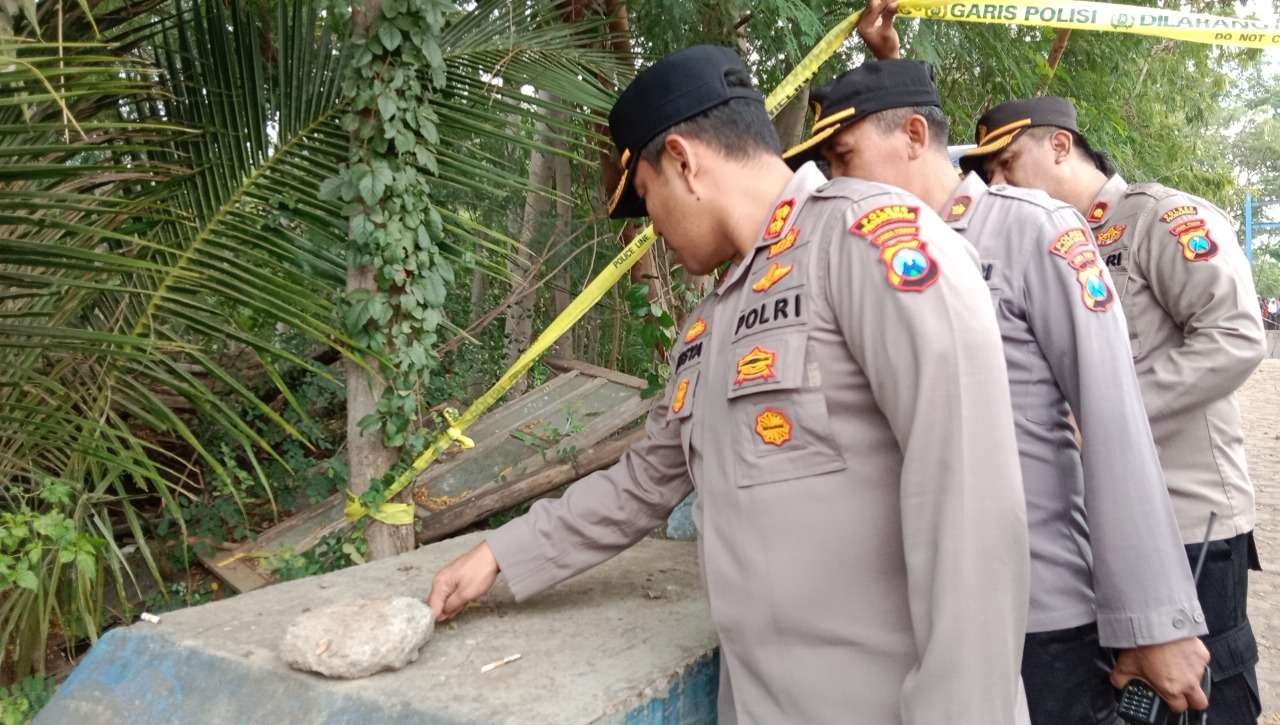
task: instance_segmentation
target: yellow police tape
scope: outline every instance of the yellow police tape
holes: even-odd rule
[[[1193,13],[1131,5],[1074,0],[1009,0],[989,2],[968,2],[956,0],[900,0],[898,14],[908,17],[994,24],[1010,24],[1097,31],[1120,32],[1202,43],[1262,48],[1280,47],[1280,25],[1270,25],[1261,21]]]
[[[1022,0],[1000,3],[950,2],[946,0],[899,0],[899,13],[906,17],[986,23],[1015,24],[1064,28],[1124,32],[1206,43],[1263,47],[1280,45],[1280,29],[1253,21],[1134,6],[1067,0],[1044,2]],[[405,489],[416,477],[454,443],[466,449],[475,445],[463,432],[506,393],[556,341],[608,292],[652,245],[656,234],[648,226],[559,314],[493,386],[470,405],[461,416],[446,410],[448,428],[387,488],[386,497],[390,499]],[[862,11],[854,12],[831,29],[766,98],[766,107],[772,116],[787,104],[854,32]],[[414,521],[413,503],[384,503],[372,512],[348,490],[345,516],[351,522],[366,515],[390,525],[406,525]]]

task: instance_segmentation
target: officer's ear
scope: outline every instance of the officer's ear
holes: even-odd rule
[[[688,138],[673,133],[668,135],[664,142],[664,149],[671,165],[670,171],[679,177],[690,192],[695,192],[693,179],[698,173],[701,160],[696,147]]]
[[[908,155],[911,160],[917,159],[924,155],[930,146],[930,138],[928,124],[924,117],[915,113],[911,113],[904,123],[903,129],[909,141]]]
[[[1054,157],[1055,164],[1061,164],[1071,157],[1074,144],[1074,139],[1071,133],[1062,129],[1056,129],[1049,137],[1049,141]]]

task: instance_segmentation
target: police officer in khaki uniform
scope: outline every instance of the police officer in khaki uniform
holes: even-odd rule
[[[1095,664],[1108,656],[1099,646],[1165,652],[1143,658],[1143,678],[1161,685],[1177,710],[1206,706],[1199,684],[1209,654],[1194,635],[1206,632],[1133,367],[1126,350],[1127,330],[1117,297],[1083,218],[1069,205],[1038,191],[985,183],[976,173],[961,179],[953,173],[946,146],[948,128],[929,64],[906,59],[863,63],[812,94],[813,136],[785,154],[792,166],[824,156],[833,174],[899,185],[933,207],[977,249],[1003,336],[1028,514],[1032,560],[1029,621],[1022,671],[1033,722],[1048,725],[1119,723],[1109,673]],[[1077,448],[1069,418],[1073,410],[1083,432],[1083,451]],[[1192,667],[1175,668],[1185,658]]]
[[[613,467],[580,480],[559,500],[543,500],[436,575],[428,602],[445,619],[488,591],[500,569],[520,601],[615,555],[646,535],[694,488],[699,494],[694,514],[711,612],[721,643],[720,721],[752,723],[997,724],[1027,721],[1018,672],[1026,616],[1028,561],[1024,505],[999,331],[971,247],[916,198],[888,186],[853,180],[830,182],[811,164],[793,174],[781,159],[777,136],[738,56],[726,49],[701,45],[669,56],[637,76],[616,103],[609,121],[626,173],[610,206],[614,218],[647,215],[689,272],[702,275],[732,261],[719,287],[690,315],[673,354],[673,378],[646,421],[647,435]]]
[[[1234,724],[1255,722],[1260,710],[1255,670],[1257,648],[1246,613],[1248,569],[1259,567],[1253,537],[1254,491],[1247,472],[1239,410],[1233,394],[1265,356],[1264,334],[1249,266],[1226,215],[1208,201],[1155,183],[1130,184],[1114,171],[1105,156],[1093,150],[1077,127],[1075,108],[1067,99],[1048,97],[1008,102],[993,108],[978,121],[977,146],[962,161],[962,166],[983,170],[989,180],[1039,188],[1074,205],[1093,227],[1101,257],[1110,271],[1128,320],[1129,344],[1188,558],[1197,560],[1210,512],[1218,513],[1198,590],[1207,620],[1213,677],[1208,721]]]

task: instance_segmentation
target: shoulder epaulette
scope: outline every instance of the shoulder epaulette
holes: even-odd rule
[[[1070,205],[1065,202],[1051,197],[1042,190],[1011,186],[1003,184],[997,184],[989,187],[989,192],[996,196],[1015,200],[1033,205],[1047,211],[1056,211],[1064,208],[1069,209]]]

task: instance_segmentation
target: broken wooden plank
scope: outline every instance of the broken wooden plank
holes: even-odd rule
[[[645,380],[617,371],[576,360],[554,357],[547,357],[542,360],[548,367],[565,372],[575,371],[637,389],[642,390],[647,388],[648,384]]]
[[[511,478],[526,478],[555,465],[568,454],[594,446],[643,415],[649,404],[638,396],[644,382],[628,376],[605,375],[592,365],[561,374],[481,418],[468,432],[476,441],[475,449],[455,452],[431,466],[415,481],[413,495],[421,517],[452,507],[483,489],[506,486]],[[292,516],[231,551],[200,558],[211,571],[234,589],[247,592],[275,581],[262,565],[264,559],[286,553],[302,554],[327,535],[350,528],[344,517],[345,493],[339,493]]]
[[[645,436],[645,430],[638,429],[619,438],[602,443],[570,459],[521,480],[505,485],[496,485],[475,494],[449,508],[426,516],[417,534],[417,543],[423,544],[450,536],[492,515],[549,492],[574,481],[594,471],[613,465],[632,444]]]
[[[577,450],[588,448],[605,439],[614,431],[622,428],[645,414],[652,403],[635,396],[629,396],[620,399],[617,404],[586,428],[571,435],[558,442],[555,451],[545,450],[522,461],[517,465],[502,471],[497,480],[504,481],[519,479],[543,468],[549,464],[575,455]]]

